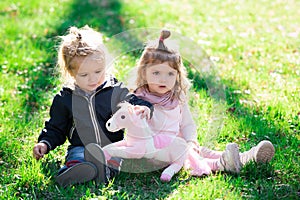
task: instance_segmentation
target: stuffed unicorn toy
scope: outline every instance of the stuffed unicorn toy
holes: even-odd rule
[[[153,133],[148,126],[146,119],[142,119],[136,113],[133,105],[126,103],[119,104],[120,108],[106,123],[106,127],[109,131],[114,132],[124,128],[126,129],[125,140],[113,143],[106,146],[103,149],[107,161],[112,157],[117,157],[129,159],[136,159],[145,158],[165,162],[169,164],[167,168],[165,168],[160,177],[161,181],[165,182],[169,182],[174,174],[176,174],[183,166],[186,156],[187,144],[184,139],[171,135],[162,133],[156,134]]]

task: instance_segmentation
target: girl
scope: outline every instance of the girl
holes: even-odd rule
[[[50,119],[45,122],[45,126],[42,130],[38,138],[38,142],[33,148],[33,154],[37,161],[50,151],[63,144],[68,139],[70,143],[67,153],[65,166],[60,169],[56,179],[59,184],[64,187],[75,183],[82,183],[94,179],[98,182],[106,182],[110,174],[106,169],[114,170],[111,168],[106,168],[104,156],[101,147],[113,142],[119,141],[123,139],[123,130],[113,134],[106,129],[105,124],[112,114],[117,108],[117,104],[122,101],[127,101],[132,104],[135,105],[142,117],[149,117],[152,106],[149,102],[139,99],[134,95],[129,93],[128,89],[114,78],[106,74],[106,65],[108,54],[105,47],[102,42],[102,35],[98,32],[86,26],[80,29],[75,27],[71,27],[68,34],[62,37],[62,41],[59,48],[58,57],[58,63],[61,69],[63,80],[66,85],[54,98],[50,110]],[[120,164],[120,159],[114,158],[110,163]]]
[[[193,148],[189,148],[187,159],[185,163],[185,168],[190,168],[192,174],[200,176],[204,174],[209,174],[213,171],[227,171],[235,173],[239,173],[242,165],[251,160],[260,161],[268,161],[274,156],[274,147],[270,142],[264,141],[250,151],[243,154],[239,154],[238,144],[233,143],[227,144],[226,148],[224,152],[213,151],[207,148],[199,146],[197,140],[196,126],[193,120],[188,106],[187,93],[190,86],[180,54],[174,45],[165,41],[170,35],[170,31],[162,30],[159,40],[152,41],[147,44],[142,54],[138,64],[138,74],[136,82],[137,88],[134,93],[139,97],[153,104],[154,108],[153,116],[149,121],[150,128],[156,133],[165,133],[174,134],[184,139]],[[180,167],[174,169],[168,175],[164,177],[162,181],[170,181],[173,175],[179,171]]]

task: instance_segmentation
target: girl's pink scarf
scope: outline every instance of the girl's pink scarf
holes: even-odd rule
[[[174,109],[179,103],[178,99],[172,99],[173,94],[171,91],[161,96],[155,95],[157,94],[152,93],[148,90],[147,89],[142,87],[143,88],[139,88],[135,91],[135,95],[140,98],[144,100],[148,101],[154,105],[157,104],[164,107],[166,109]]]

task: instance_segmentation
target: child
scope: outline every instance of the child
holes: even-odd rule
[[[82,183],[94,179],[98,182],[106,182],[110,175],[109,171],[114,169],[105,167],[105,160],[101,147],[113,142],[119,141],[123,139],[123,131],[112,133],[106,129],[105,124],[112,114],[117,108],[117,104],[122,101],[127,101],[135,106],[142,117],[149,117],[152,106],[149,102],[139,99],[134,95],[129,93],[128,89],[114,78],[106,74],[106,64],[108,55],[105,47],[102,42],[102,35],[98,32],[86,26],[80,29],[75,27],[71,27],[68,34],[62,38],[58,54],[58,63],[61,69],[64,81],[67,85],[54,98],[50,110],[50,118],[45,125],[38,138],[38,142],[33,148],[33,155],[38,160],[50,151],[63,144],[68,139],[70,143],[67,152],[66,161],[65,165],[59,171],[56,180],[62,187],[77,183]],[[109,163],[119,165],[120,159],[115,158]]]
[[[240,154],[239,153],[238,145],[234,143],[227,144],[226,148],[224,152],[213,151],[207,148],[198,146],[197,138],[196,127],[191,115],[188,105],[188,101],[186,96],[189,89],[190,84],[187,78],[186,72],[182,62],[181,56],[175,46],[164,40],[170,36],[170,31],[163,30],[159,39],[148,43],[143,52],[138,64],[138,73],[136,82],[137,88],[134,93],[139,97],[153,104],[154,108],[153,116],[149,121],[150,128],[156,133],[163,133],[175,134],[185,139],[188,144],[193,147],[188,149],[188,157],[185,163],[185,167],[191,169],[192,174],[200,176],[204,174],[209,174],[213,171],[227,171],[239,174],[241,166],[251,160],[259,161],[268,161],[274,156],[274,146],[268,141],[264,141],[250,151]],[[169,182],[172,176],[180,170],[179,166],[168,173],[168,177],[161,181]]]

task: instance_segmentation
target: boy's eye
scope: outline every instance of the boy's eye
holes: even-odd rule
[[[160,72],[157,71],[153,72],[153,75],[158,75],[159,73]]]

